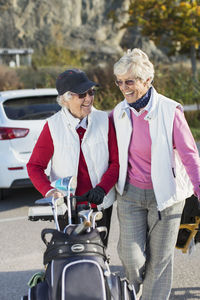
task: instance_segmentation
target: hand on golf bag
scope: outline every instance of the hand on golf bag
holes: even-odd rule
[[[83,201],[84,200],[97,205],[100,205],[103,201],[105,195],[105,191],[99,186],[96,186],[96,187],[88,191],[88,192],[81,196],[77,196],[76,199],[80,201]]]

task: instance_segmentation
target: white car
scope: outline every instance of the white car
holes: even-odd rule
[[[56,89],[26,89],[22,90],[16,90],[0,92],[0,199],[2,199],[4,190],[6,189],[32,186],[27,173],[26,165],[30,157],[31,153],[45,122],[45,119],[49,117],[58,111],[60,107],[56,101],[57,93]]]

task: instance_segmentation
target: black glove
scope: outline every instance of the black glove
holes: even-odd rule
[[[96,186],[96,187],[92,189],[83,195],[83,197],[86,197],[88,202],[98,205],[102,203],[105,195],[105,191],[99,186]]]

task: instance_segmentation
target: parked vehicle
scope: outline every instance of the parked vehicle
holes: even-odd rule
[[[2,199],[4,190],[7,189],[32,186],[27,173],[26,166],[36,141],[45,123],[45,119],[49,117],[58,111],[60,107],[56,101],[57,93],[56,89],[25,89],[23,90],[13,90],[0,92],[0,199]]]

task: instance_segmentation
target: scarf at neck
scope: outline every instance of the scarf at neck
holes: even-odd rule
[[[128,103],[131,108],[132,106],[135,110],[139,111],[139,110],[147,105],[149,101],[151,94],[151,88],[149,88],[149,89],[145,95],[140,98],[135,102],[131,103]]]

